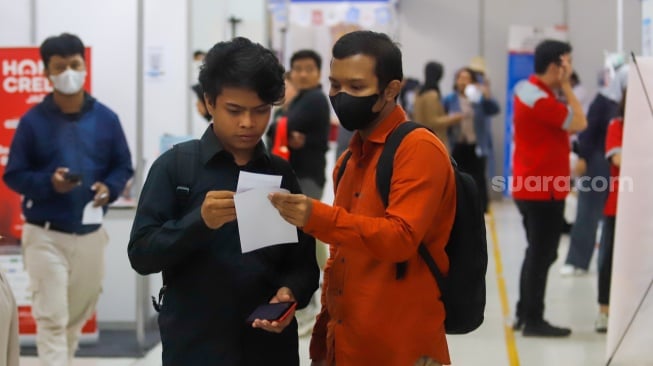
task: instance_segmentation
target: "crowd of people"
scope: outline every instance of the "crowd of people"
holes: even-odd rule
[[[292,54],[288,72],[272,51],[243,37],[218,43],[206,53],[198,54],[197,112],[209,122],[202,137],[167,150],[153,163],[142,188],[127,250],[132,268],[142,275],[163,272],[164,282],[158,305],[164,365],[299,365],[298,335],[311,333],[310,356],[314,365],[444,365],[451,364],[444,323],[446,317],[438,285],[417,250],[423,243],[443,273],[450,267],[445,249],[455,217],[456,183],[450,157],[477,182],[482,212],[489,212],[488,157],[492,156],[492,118],[500,112],[484,63],[477,59],[456,71],[450,93],[440,89],[444,66],[434,61],[425,64],[423,82],[404,82],[402,51],[386,34],[357,30],[336,40],[326,68],[317,52],[303,49]],[[87,71],[82,40],[71,34],[50,37],[40,46],[44,70],[55,90],[20,119],[3,179],[9,187],[23,196],[23,249],[38,330],[37,345],[41,365],[71,365],[82,327],[94,311],[101,291],[107,233],[99,223],[85,223],[81,217],[87,204],[105,209],[118,197],[133,174],[132,159],[118,116],[83,89]],[[614,80],[593,99],[586,112],[573,89],[572,47],[566,42],[545,40],[535,48],[533,75],[514,89],[514,176],[512,193],[526,233],[527,248],[522,267],[514,328],[525,336],[567,337],[572,329],[551,325],[543,316],[548,271],[555,260],[564,225],[565,198],[571,190],[570,135],[578,134],[578,173],[592,177],[619,176],[627,67],[620,67]],[[234,195],[242,171],[282,176],[281,192],[270,194],[269,201],[287,223],[296,227],[298,241],[242,254]],[[588,270],[599,220],[602,224],[597,331],[606,331],[617,195],[590,191],[581,194],[567,262],[575,270]],[[375,169],[387,138],[396,127],[411,119],[429,128],[411,132],[397,150],[387,207],[377,193]],[[345,150],[350,156],[331,203],[323,202],[332,111],[339,123],[337,173]],[[17,365],[15,302],[0,298],[0,365]],[[294,302],[286,317],[245,320],[258,305]],[[536,190],[517,183],[533,176],[569,181],[563,185],[542,184]],[[194,179],[184,186],[179,164],[191,165]],[[397,262],[406,262],[409,269],[401,280],[394,277]],[[326,263],[318,263],[317,257],[327,244],[329,253]],[[328,73],[328,93],[320,83],[322,73]],[[0,293],[7,292],[4,277],[0,276]]]

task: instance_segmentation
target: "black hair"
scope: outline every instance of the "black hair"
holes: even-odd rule
[[[45,67],[47,69],[51,56],[58,55],[64,57],[74,56],[78,54],[85,60],[85,48],[83,43],[80,38],[75,35],[68,33],[63,33],[57,36],[52,36],[43,41],[40,47],[40,55]]]
[[[321,71],[322,61],[321,56],[316,52],[312,50],[305,49],[295,52],[292,56],[290,62],[291,69],[294,62],[298,60],[307,59],[312,59],[315,63],[317,67],[318,71]]]
[[[204,101],[204,92],[202,86],[199,84],[195,84],[191,86],[191,88],[197,97],[200,101]]]
[[[207,54],[200,69],[199,82],[212,105],[225,87],[243,88],[255,91],[260,99],[265,103],[272,104],[278,104],[283,100],[285,91],[284,74],[285,70],[273,53],[259,44],[242,37],[237,37],[230,41],[220,42],[213,46]]]
[[[375,59],[375,74],[378,80],[378,86],[380,91],[386,88],[389,83],[394,80],[400,81],[403,79],[402,56],[400,49],[386,34],[369,31],[356,31],[343,35],[334,45],[332,51],[333,58],[338,59],[342,59],[361,54],[371,57]]]
[[[554,40],[544,40],[536,46],[534,57],[535,74],[544,74],[550,64],[560,65],[561,61],[560,58],[564,55],[572,52],[572,48],[570,44],[565,42]]]
[[[439,83],[443,75],[444,69],[442,64],[438,62],[429,62],[425,65],[424,72],[424,83],[419,93],[420,95],[427,91],[433,90],[437,91],[439,95],[440,93]]]
[[[478,74],[472,69],[468,67],[464,67],[456,71],[453,83],[453,88],[454,92],[458,92],[457,87],[457,80],[459,76],[462,72],[466,72],[470,74],[472,82],[473,83],[477,83],[478,81]]]
[[[570,74],[570,79],[572,86],[574,86],[580,84],[580,79],[576,71],[573,71],[571,75]]]

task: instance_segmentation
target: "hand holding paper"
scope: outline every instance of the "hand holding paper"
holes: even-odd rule
[[[234,201],[242,252],[245,253],[272,245],[298,242],[297,229],[282,219],[277,210],[273,207],[268,199],[268,195],[273,192],[288,192],[287,190],[280,188],[282,177],[255,173],[240,172],[237,192],[234,197]]]
[[[306,225],[312,210],[312,198],[302,194],[278,193],[271,193],[268,197],[281,216],[289,223],[300,228]]]
[[[236,213],[234,201],[234,193],[229,191],[209,191],[205,197],[200,210],[201,216],[207,226],[212,229],[218,229],[226,223],[236,219]]]

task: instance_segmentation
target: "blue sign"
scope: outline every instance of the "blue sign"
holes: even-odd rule
[[[512,143],[513,137],[514,97],[513,90],[517,83],[522,80],[529,78],[534,71],[534,55],[529,53],[510,53],[508,61],[507,84],[506,109],[505,118],[504,167],[504,196],[510,196],[510,178],[512,175]]]
[[[360,18],[360,9],[354,6],[350,7],[346,14],[345,21],[348,23],[358,23]]]

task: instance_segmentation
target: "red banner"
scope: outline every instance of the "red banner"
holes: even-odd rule
[[[40,102],[52,89],[51,85],[43,73],[44,67],[37,47],[23,48],[0,48],[0,100],[2,104],[0,111],[0,177],[4,174],[12,139],[21,117],[32,107]],[[8,188],[0,178],[0,202],[4,202],[0,215],[0,244],[19,244],[20,240],[23,221],[20,204],[21,200],[20,196]],[[85,55],[87,67],[87,76],[85,84],[85,89],[90,92],[91,78],[91,57],[90,49],[86,48]]]
[[[11,142],[21,117],[31,108],[42,101],[44,97],[52,91],[52,86],[44,74],[44,66],[37,46],[23,48],[0,48],[0,177],[4,173],[10,151]],[[28,284],[28,279],[23,267],[21,255],[0,255],[0,262],[7,275],[8,281],[16,298],[19,311],[19,331],[22,338],[31,339],[36,333],[36,325],[31,313],[31,297],[27,288]],[[2,205],[0,212],[0,245],[19,245],[22,231],[23,219],[21,211],[21,196],[5,186],[4,181],[0,178],[0,201]],[[82,340],[86,339],[92,341],[97,339],[97,326],[95,316],[86,323],[83,331]],[[87,73],[84,89],[90,92],[91,80],[91,55],[90,48],[86,48],[85,54]]]

